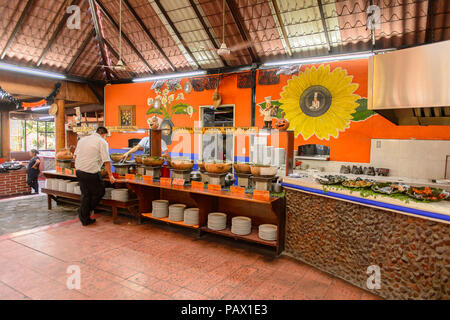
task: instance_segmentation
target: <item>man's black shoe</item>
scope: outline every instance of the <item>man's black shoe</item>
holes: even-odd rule
[[[88,224],[92,224],[96,222],[96,219],[89,219],[87,224],[90,225]]]

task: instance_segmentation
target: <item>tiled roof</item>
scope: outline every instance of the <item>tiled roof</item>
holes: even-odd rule
[[[120,0],[0,0],[0,61],[101,80],[131,77],[185,70],[219,68],[227,66],[237,66],[282,59],[290,56],[297,57],[323,55],[377,49],[400,48],[450,39],[450,1],[446,0],[223,0],[122,0],[122,49],[119,44]],[[69,29],[65,23],[70,15],[65,10],[73,4],[80,6],[80,29]],[[379,7],[379,24],[373,35],[367,25],[368,9],[371,4]],[[227,47],[233,49],[231,55],[219,56],[216,49],[221,46],[223,33]],[[120,56],[129,69],[124,71],[101,66],[115,66]],[[95,34],[93,11],[98,13],[101,35]],[[223,4],[225,2],[225,28],[223,29]],[[100,43],[103,43],[106,61],[101,53]],[[95,7],[90,11],[90,3]]]

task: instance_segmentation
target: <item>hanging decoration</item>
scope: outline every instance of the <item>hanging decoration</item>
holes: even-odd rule
[[[193,88],[193,87],[190,81],[188,81],[184,84],[183,89],[186,94],[190,94],[192,92]]]
[[[60,84],[59,82],[55,84],[55,87],[51,93],[45,98],[38,101],[30,102],[21,102],[21,106],[26,109],[29,108],[41,107],[42,106],[49,105],[53,104],[55,98],[58,93],[61,86],[61,82]]]
[[[251,88],[252,79],[251,78],[251,73],[249,72],[245,72],[247,73],[239,73],[238,75],[237,84],[237,88],[244,89]]]
[[[195,79],[191,79],[190,81],[192,84],[194,91],[199,92],[203,91],[205,89],[204,87],[204,83],[203,78],[197,78]]]
[[[2,100],[6,101],[7,104],[12,104],[16,106],[16,108],[20,107],[21,103],[21,102],[6,91],[4,90],[0,87],[0,103]]]
[[[279,84],[280,80],[280,76],[278,74],[277,76],[277,71],[273,70],[263,70],[259,72],[258,84],[261,85],[272,85]]]

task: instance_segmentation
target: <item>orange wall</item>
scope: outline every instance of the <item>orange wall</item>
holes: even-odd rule
[[[331,161],[370,162],[370,145],[371,139],[431,139],[450,140],[450,131],[448,127],[432,126],[427,127],[415,126],[396,126],[377,114],[363,121],[350,123],[350,127],[343,132],[340,132],[338,138],[332,137],[328,140],[321,140],[314,136],[305,141],[301,135],[297,136],[295,140],[295,150],[298,145],[315,143],[330,146],[331,154]],[[105,126],[118,126],[118,105],[135,105],[137,126],[143,128],[148,127],[146,120],[151,116],[146,114],[148,109],[147,98],[155,98],[156,94],[151,89],[152,83],[134,83],[128,84],[106,85],[105,90]],[[237,89],[237,75],[226,75],[220,85],[219,92],[222,97],[222,104],[235,104],[235,126],[251,126],[251,89]],[[193,91],[189,94],[185,94],[185,103],[192,105],[196,111],[192,116],[186,115],[175,115],[171,118],[175,126],[184,127],[194,127],[194,121],[199,121],[199,106],[212,104],[212,97],[214,90],[205,90],[201,92]],[[355,60],[329,63],[331,71],[337,67],[346,69],[349,75],[353,76],[353,83],[358,83],[359,87],[355,93],[363,98],[367,97],[368,60]],[[280,99],[280,94],[290,76],[281,75],[280,83],[276,85],[257,85],[256,94],[256,103],[264,103],[264,97],[271,96],[273,101]],[[133,134],[113,133],[109,141],[110,148],[119,149],[127,146],[129,138],[141,138],[146,134]],[[256,126],[263,127],[263,118],[259,113],[259,106],[256,106]],[[191,139],[191,149],[193,153],[198,153],[197,139]],[[247,139],[244,143],[248,157],[249,148]],[[244,156],[239,152],[241,148],[236,148],[235,156]],[[301,71],[312,66],[302,66]],[[169,146],[169,151],[173,151],[174,145]],[[187,79],[182,79],[183,85]]]

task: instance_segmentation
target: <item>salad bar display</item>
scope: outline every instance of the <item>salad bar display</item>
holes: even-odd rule
[[[417,187],[395,182],[378,182],[368,179],[360,179],[362,178],[350,179],[340,175],[325,175],[317,177],[315,180],[322,185],[348,188],[349,189],[353,190],[358,188],[366,193],[372,191],[376,194],[380,194],[388,196],[405,194],[404,195],[419,201],[426,201],[435,202],[443,200],[450,200],[450,192],[442,189],[429,187]]]

